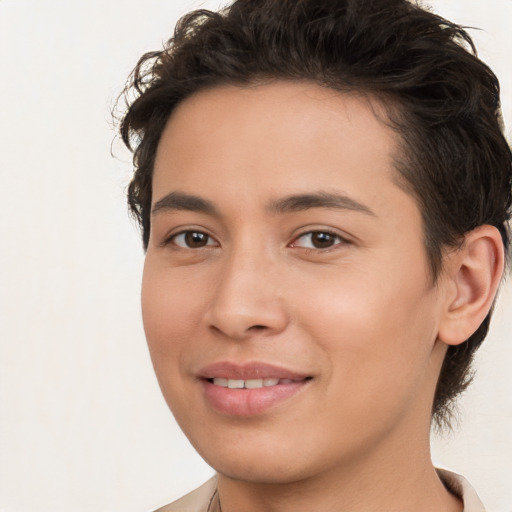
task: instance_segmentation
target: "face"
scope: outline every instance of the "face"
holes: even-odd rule
[[[437,332],[442,306],[442,283],[432,287],[423,241],[420,213],[412,197],[395,184],[396,135],[375,117],[376,103],[304,83],[277,82],[245,88],[222,87],[198,93],[181,104],[169,120],[159,145],[154,172],[151,234],[144,270],[142,297],[144,325],[155,370],[164,396],[181,427],[204,459],[222,474],[257,482],[290,482],[332,471],[342,471],[378,453],[405,451],[418,441],[420,431],[428,433],[431,404],[442,355],[437,356]]]

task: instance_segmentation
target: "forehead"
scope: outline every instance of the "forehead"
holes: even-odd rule
[[[421,216],[415,199],[399,185],[399,174],[395,167],[399,136],[385,122],[385,108],[374,99],[354,94],[345,94],[307,82],[275,82],[248,87],[223,86],[199,92],[182,102],[169,119],[158,146],[153,178],[152,209],[164,196],[177,192],[201,197],[214,206],[219,213],[233,220],[245,218],[256,212],[262,218],[269,205],[287,197],[315,193],[340,195],[359,204],[376,214],[375,229],[386,228],[393,232],[402,229],[404,217],[410,218],[412,231],[423,237]]]
[[[307,82],[290,82],[278,81],[269,84],[243,87],[223,86],[199,92],[183,101],[172,114],[162,135],[158,149],[155,167],[154,185],[158,187],[161,177],[172,175],[176,186],[198,169],[206,167],[218,177],[230,167],[236,167],[237,183],[256,181],[264,168],[271,166],[276,186],[282,178],[286,180],[304,178],[304,170],[309,170],[312,184],[321,177],[319,171],[330,172],[358,173],[360,179],[371,181],[381,171],[389,180],[395,176],[394,163],[398,135],[381,120],[386,118],[385,110],[377,100],[359,95],[342,93]]]

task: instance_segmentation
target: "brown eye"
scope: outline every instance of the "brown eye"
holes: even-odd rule
[[[344,242],[344,241],[340,236],[333,233],[322,231],[313,231],[301,235],[293,245],[297,247],[307,248],[312,249],[327,249]]]
[[[208,246],[213,246],[217,245],[213,239],[207,234],[203,232],[197,231],[186,231],[175,235],[172,239],[173,243],[180,247],[194,249],[200,248]]]

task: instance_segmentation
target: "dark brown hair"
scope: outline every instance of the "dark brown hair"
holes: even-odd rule
[[[465,30],[407,0],[237,0],[229,7],[217,12],[201,10],[190,13],[180,20],[172,37],[162,50],[145,54],[139,61],[125,90],[127,110],[120,124],[120,133],[125,143],[134,153],[135,172],[128,190],[129,207],[141,225],[144,248],[149,241],[152,176],[155,155],[161,134],[170,115],[181,101],[200,90],[226,84],[244,85],[270,80],[308,80],[341,92],[355,92],[378,99],[386,109],[389,123],[401,136],[402,145],[396,159],[398,182],[415,197],[422,213],[425,243],[434,283],[442,268],[444,249],[459,246],[465,234],[480,225],[489,224],[499,228],[506,251],[509,244],[507,224],[510,217],[512,170],[511,150],[502,133],[498,80],[489,68],[478,59],[471,39]],[[490,313],[474,334],[462,345],[449,347],[438,382],[432,413],[439,426],[449,420],[452,400],[470,383],[473,354],[488,333]]]

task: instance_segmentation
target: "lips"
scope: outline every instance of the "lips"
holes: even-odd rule
[[[199,372],[198,376],[202,383],[203,392],[207,403],[217,411],[225,415],[240,416],[247,417],[262,414],[277,407],[293,397],[305,388],[312,379],[311,376],[293,371],[282,367],[256,362],[240,365],[227,362],[220,362],[206,366]]]
[[[297,381],[310,377],[308,375],[290,370],[286,368],[259,362],[251,362],[243,364],[237,364],[229,362],[218,362],[206,366],[198,372],[199,377],[203,379],[209,379],[220,378],[236,380],[269,379],[287,379]]]

